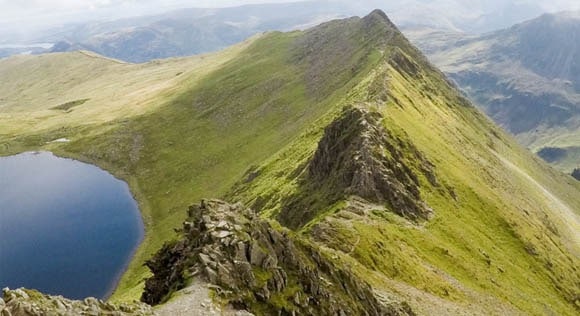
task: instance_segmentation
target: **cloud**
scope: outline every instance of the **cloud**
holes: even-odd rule
[[[69,0],[0,0],[0,10],[5,12],[8,11],[36,11],[40,10],[51,11],[60,11],[83,10],[129,6],[142,6],[146,5],[157,6],[167,6],[178,5],[190,7],[208,7],[229,6],[253,3],[276,2],[288,2],[292,0],[204,0],[198,1],[176,0],[163,1],[159,0]]]
[[[20,0],[16,1],[12,0],[0,0],[0,8],[24,10],[51,9],[56,10],[83,9],[87,9],[91,7],[105,7],[115,5],[120,5],[124,3],[131,3],[138,2],[135,0]]]
[[[70,16],[76,14],[94,13],[96,11],[102,11],[101,16],[114,18],[126,16],[145,14],[151,12],[158,12],[165,9],[173,9],[183,7],[219,7],[240,5],[253,3],[276,2],[288,2],[296,0],[200,0],[196,1],[186,0],[0,0],[0,24],[15,23],[20,20],[24,23],[28,23],[33,18],[41,20],[46,20],[50,17],[55,18],[55,17]]]
[[[549,1],[537,1],[540,6],[544,9],[548,11],[553,11],[576,10],[580,10],[580,1],[576,0],[553,0]]]
[[[134,16],[156,14],[180,8],[203,7],[221,7],[232,6],[255,3],[303,1],[304,0],[0,0],[0,43],[14,41],[26,41],[40,33],[44,30],[65,24],[72,23],[86,22],[105,19],[115,19]]]

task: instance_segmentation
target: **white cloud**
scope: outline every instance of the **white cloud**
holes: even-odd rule
[[[0,12],[15,11],[60,11],[83,10],[114,7],[129,6],[142,6],[146,5],[163,7],[168,6],[173,6],[177,5],[191,7],[214,7],[240,5],[251,3],[278,2],[288,2],[292,0],[289,0],[206,0],[196,1],[178,0],[161,1],[163,0],[70,0],[0,0]]]
[[[0,0],[0,43],[5,42],[27,40],[47,28],[70,23],[83,22],[100,19],[115,19],[127,17],[160,13],[179,8],[206,7],[222,7],[256,3],[302,1],[304,0]]]
[[[111,14],[115,17],[124,16],[139,15],[144,13],[174,8],[185,7],[217,7],[241,5],[253,3],[276,2],[288,2],[293,0],[201,0],[197,1],[185,0],[78,0],[0,0],[0,23],[16,22],[21,19],[23,23],[28,23],[31,17],[38,18],[42,20],[48,17],[54,17],[100,11],[104,11],[104,16]]]
[[[57,11],[64,10],[85,10],[92,7],[94,8],[112,5],[116,3],[127,2],[124,0],[15,0],[0,0],[0,6],[3,10],[2,11],[8,10],[13,11],[36,11],[47,10],[45,11],[53,10]]]

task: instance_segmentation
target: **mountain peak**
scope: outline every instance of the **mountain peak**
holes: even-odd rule
[[[389,19],[385,12],[380,9],[376,9],[367,15],[367,17],[374,17],[381,18],[381,19],[389,21]]]
[[[399,30],[398,29],[395,24],[391,21],[385,12],[379,9],[375,9],[370,13],[362,19],[367,23],[369,23],[389,26],[387,27]]]

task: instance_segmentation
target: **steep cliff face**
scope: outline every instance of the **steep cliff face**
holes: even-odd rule
[[[101,301],[94,298],[88,298],[82,301],[78,301],[66,299],[61,296],[53,296],[45,295],[33,290],[29,290],[19,289],[15,290],[3,289],[3,295],[4,299],[0,299],[0,315],[5,316],[43,316],[47,315],[56,316],[66,315],[117,316],[150,316],[154,315],[152,308],[145,304],[139,302],[119,304],[113,304]]]
[[[260,314],[305,315],[413,315],[412,310],[404,303],[387,303],[379,301],[369,285],[315,246],[297,237],[289,231],[274,226],[269,222],[260,218],[252,211],[238,204],[232,205],[216,200],[209,200],[189,208],[189,219],[184,223],[181,240],[164,246],[147,264],[155,276],[147,280],[142,300],[151,304],[158,304],[172,292],[185,286],[190,278],[201,278],[215,285],[215,293],[220,300],[237,308]]]

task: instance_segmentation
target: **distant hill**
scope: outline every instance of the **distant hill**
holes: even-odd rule
[[[429,55],[430,59],[444,71],[490,116],[499,124],[512,133],[525,145],[536,151],[549,162],[569,172],[580,162],[580,12],[568,12],[557,14],[547,14],[533,20],[519,24],[511,28],[480,36],[471,36],[463,34],[421,29],[410,30],[406,33]]]
[[[266,4],[217,9],[185,9],[159,15],[108,22],[91,23],[74,28],[56,37],[60,39],[51,52],[62,52],[82,49],[96,52],[103,55],[131,62],[142,62],[162,58],[191,55],[219,50],[242,41],[251,36],[266,31],[303,29],[334,18],[345,17],[349,11],[346,7],[339,4],[328,7],[315,2]]]

